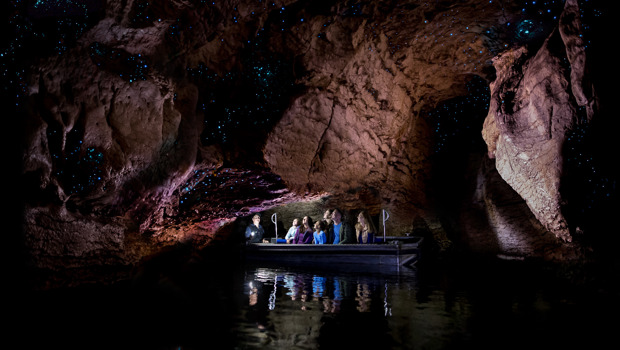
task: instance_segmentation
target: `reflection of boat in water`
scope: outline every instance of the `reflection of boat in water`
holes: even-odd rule
[[[398,286],[397,291],[409,291],[404,294],[397,292],[398,295],[410,295],[416,291],[417,279],[391,275],[358,274],[302,269],[295,267],[246,267],[244,275],[244,292],[248,297],[248,306],[246,315],[251,324],[247,331],[262,337],[273,337],[270,341],[278,345],[277,348],[288,348],[295,347],[289,342],[308,342],[308,348],[317,348],[315,341],[320,338],[321,329],[326,327],[327,331],[338,322],[339,314],[349,315],[354,314],[364,319],[364,324],[371,319],[377,319],[376,314],[381,320],[392,315],[392,300],[395,296],[392,286]],[[312,330],[309,338],[299,338],[299,334],[306,334]],[[303,310],[304,314],[299,314],[298,310]]]
[[[247,261],[256,262],[268,262],[281,264],[281,266],[333,267],[337,265],[354,266],[365,268],[376,267],[380,269],[389,269],[414,265],[420,257],[420,245],[424,239],[420,237],[386,237],[385,243],[369,244],[324,245],[304,244],[260,243],[248,244],[245,248],[245,257]]]

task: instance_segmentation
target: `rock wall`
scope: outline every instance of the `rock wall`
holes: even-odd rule
[[[536,217],[545,228],[567,243],[572,240],[566,220],[562,213],[562,196],[560,186],[563,170],[563,146],[569,133],[577,123],[591,121],[596,102],[592,87],[586,74],[585,46],[580,35],[579,10],[575,1],[567,1],[557,30],[552,33],[537,52],[531,53],[524,47],[506,52],[494,59],[497,77],[491,84],[491,102],[483,133],[489,149],[489,156],[496,159],[496,166],[501,176],[524,199]],[[585,108],[585,116],[580,116],[579,107]]]
[[[532,230],[544,235],[547,230],[565,242],[572,239],[561,210],[562,145],[584,106],[589,121],[597,110],[588,76],[575,1],[568,1],[559,22],[553,19],[564,9],[553,5],[488,1],[433,2],[251,1],[208,2],[112,0],[92,15],[84,32],[62,53],[43,52],[37,57],[29,57],[21,113],[26,121],[23,163],[25,245],[31,265],[52,270],[64,265],[78,267],[115,265],[131,267],[164,247],[190,241],[199,248],[234,234],[235,219],[259,211],[273,212],[288,204],[311,202],[354,211],[367,208],[375,216],[383,209],[390,211],[391,234],[402,234],[423,226],[440,245],[453,239],[439,209],[443,200],[468,203],[473,192],[454,198],[435,196],[444,186],[436,180],[439,121],[430,116],[443,102],[469,94],[468,83],[476,77],[491,83],[491,102],[482,133],[501,177],[521,196],[542,226]],[[503,219],[500,212],[489,208],[481,219],[483,225]],[[466,128],[480,130],[475,117],[457,112],[451,114],[465,121]],[[510,248],[510,254],[531,255],[529,249]],[[465,144],[457,159],[469,153]],[[458,130],[449,130],[443,137],[450,137]]]

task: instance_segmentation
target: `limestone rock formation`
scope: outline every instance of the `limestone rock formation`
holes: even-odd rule
[[[447,202],[467,202],[471,193],[445,194],[447,186],[437,181],[440,170],[461,178],[462,167],[438,167],[438,139],[454,137],[456,129],[439,136],[440,122],[433,116],[441,104],[470,94],[468,82],[489,81],[492,99],[482,133],[501,176],[524,200],[545,229],[568,242],[571,238],[561,211],[562,143],[584,107],[590,119],[595,110],[574,1],[568,1],[559,23],[554,19],[563,9],[557,5],[470,0],[455,2],[317,1],[313,0],[196,2],[184,1],[110,1],[89,16],[74,43],[59,53],[46,50],[28,60],[23,84],[28,92],[20,97],[20,114],[26,121],[23,163],[25,245],[30,265],[58,272],[63,265],[78,268],[113,265],[130,268],[165,247],[189,241],[199,247],[234,236],[236,220],[257,211],[290,213],[301,202],[319,213],[318,206],[338,206],[350,212],[365,208],[376,216],[382,208],[390,211],[390,234],[403,234],[423,227],[440,246],[451,239],[442,207]],[[480,135],[476,117],[456,111],[449,116]],[[460,164],[470,151],[464,143],[446,164]],[[37,20],[55,18],[57,11],[40,12]],[[502,214],[489,209],[490,216]]]
[[[506,52],[494,59],[497,77],[491,84],[491,103],[483,131],[483,135],[489,147],[489,156],[496,159],[496,166],[501,175],[526,201],[529,207],[546,229],[565,241],[572,241],[567,223],[562,213],[562,196],[560,192],[560,185],[563,169],[563,159],[562,148],[568,133],[577,123],[590,121],[596,100],[586,74],[585,46],[580,34],[576,1],[567,1],[565,9],[561,16],[559,28],[552,33],[537,52],[531,55],[525,47]],[[579,107],[586,108],[586,116],[580,116]]]

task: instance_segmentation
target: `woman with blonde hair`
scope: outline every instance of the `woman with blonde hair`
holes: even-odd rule
[[[357,241],[357,243],[361,244],[374,243],[374,238],[377,232],[372,220],[366,211],[362,210],[357,217],[357,222],[355,226]]]

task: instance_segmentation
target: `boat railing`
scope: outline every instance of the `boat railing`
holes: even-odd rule
[[[384,238],[383,242],[386,242],[386,222],[389,218],[389,213],[384,209],[382,209],[383,227],[383,238]]]
[[[278,231],[277,217],[277,213],[275,213],[271,216],[271,220],[274,224],[275,228],[275,242],[279,241],[278,240],[278,236],[277,229]]]

